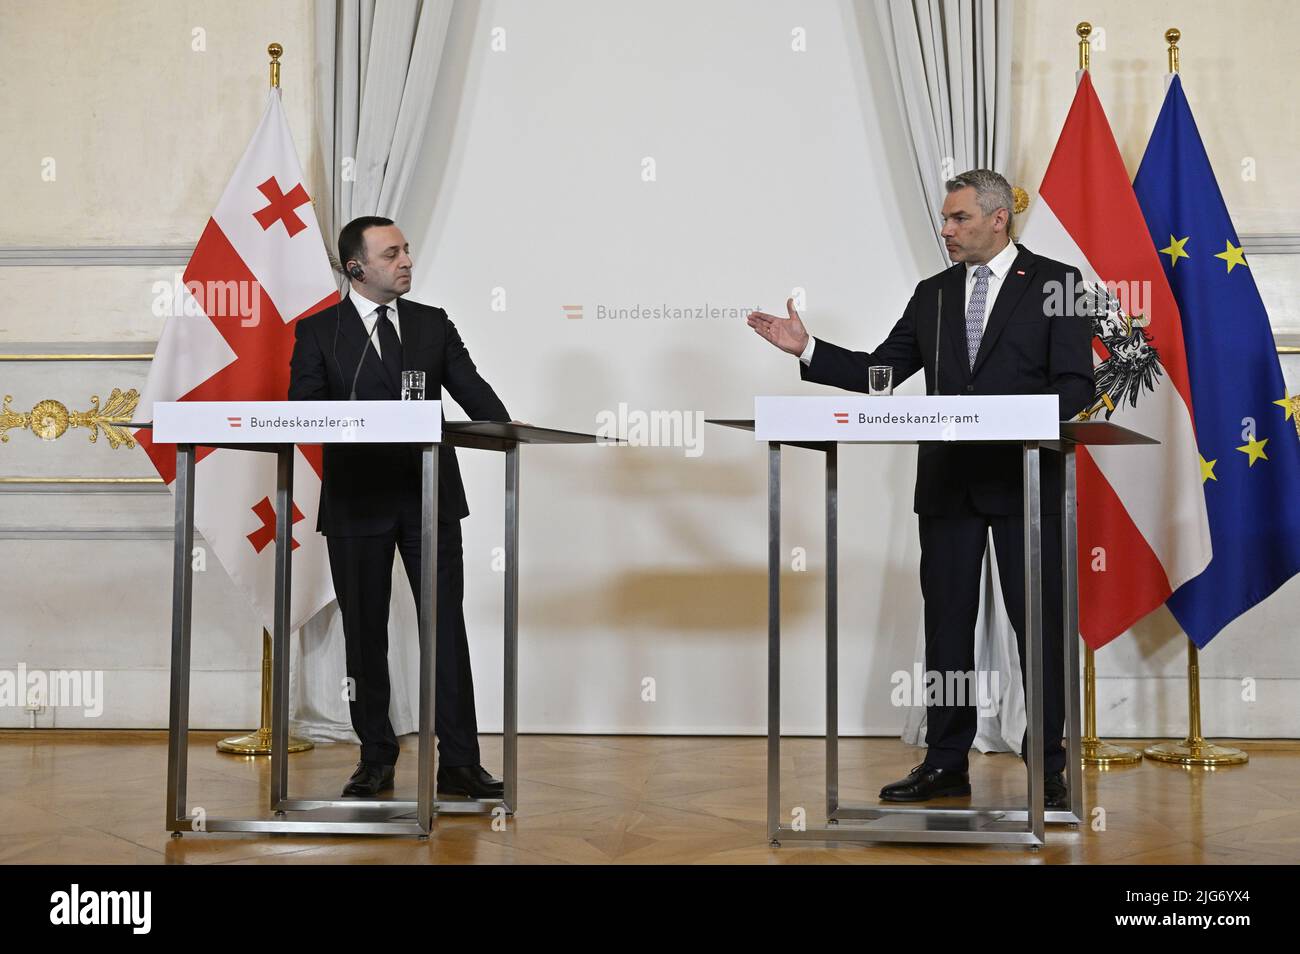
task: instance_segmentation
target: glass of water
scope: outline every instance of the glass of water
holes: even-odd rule
[[[406,370],[401,372],[401,400],[424,400],[425,388],[425,372],[421,370]]]
[[[870,366],[869,370],[869,395],[892,395],[892,366]]]

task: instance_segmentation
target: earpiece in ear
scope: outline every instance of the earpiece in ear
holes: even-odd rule
[[[358,281],[364,281],[364,272],[362,266],[356,263],[353,263],[349,265],[347,270],[350,277]]]

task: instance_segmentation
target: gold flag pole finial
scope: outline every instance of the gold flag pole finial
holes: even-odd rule
[[[1168,73],[1175,74],[1179,72],[1179,55],[1178,42],[1181,36],[1180,30],[1176,28],[1170,28],[1165,32],[1164,36],[1168,44]]]
[[[1089,38],[1092,31],[1092,25],[1086,21],[1082,21],[1076,27],[1076,32],[1080,39],[1079,44],[1079,69],[1084,70],[1090,70],[1090,51]]]
[[[283,48],[280,43],[274,42],[268,45],[267,51],[271,58],[270,67],[270,88],[280,88],[280,66],[279,59],[283,53]]]

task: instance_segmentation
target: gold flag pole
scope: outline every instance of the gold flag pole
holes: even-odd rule
[[[271,751],[272,663],[272,636],[264,627],[262,645],[261,700],[260,726],[256,731],[240,736],[230,737],[219,741],[216,746],[218,751],[247,756],[270,755]],[[314,742],[289,734],[288,751],[292,753],[307,751],[314,747]]]
[[[1248,754],[1240,749],[1215,744],[1204,739],[1201,734],[1201,723],[1198,650],[1194,642],[1188,638],[1188,685],[1189,731],[1187,737],[1180,742],[1167,742],[1155,744],[1143,750],[1146,757],[1156,761],[1192,766],[1205,766],[1214,767],[1224,765],[1243,764],[1248,761]]]
[[[1184,741],[1159,743],[1145,749],[1145,756],[1156,761],[1186,765],[1212,766],[1242,764],[1248,761],[1248,754],[1240,749],[1217,745],[1204,739],[1201,734],[1201,721],[1199,679],[1199,655],[1197,645],[1188,637],[1188,687],[1189,731]],[[1171,74],[1179,72],[1179,55],[1178,42],[1182,36],[1177,28],[1171,28],[1163,35],[1168,44],[1168,67]]]
[[[1096,677],[1094,651],[1084,642],[1084,722],[1081,743],[1082,764],[1105,767],[1132,764],[1142,761],[1142,754],[1138,750],[1112,744],[1101,740],[1096,733]],[[1076,33],[1079,38],[1078,49],[1078,70],[1090,70],[1090,36],[1093,28],[1088,21],[1077,23]]]
[[[254,732],[221,740],[216,745],[217,750],[226,753],[250,756],[271,755],[272,657],[272,636],[264,627],[262,644],[261,701],[260,727]],[[282,44],[272,42],[266,49],[271,58],[269,83],[271,88],[275,89],[280,87],[280,66],[279,59],[283,52]],[[290,734],[288,741],[288,752],[295,753],[310,750],[315,746],[311,741]]]
[[[1084,734],[1081,740],[1082,763],[1086,765],[1109,766],[1133,764],[1141,761],[1143,755],[1138,750],[1112,744],[1098,738],[1096,728],[1096,681],[1094,651],[1085,642],[1084,657]]]

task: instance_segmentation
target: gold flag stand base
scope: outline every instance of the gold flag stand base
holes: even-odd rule
[[[248,756],[269,756],[271,752],[272,733],[270,728],[272,663],[272,645],[270,632],[263,628],[263,643],[261,689],[261,716],[260,727],[253,732],[220,740],[216,745],[217,750],[224,753]],[[314,748],[314,742],[290,734],[288,741],[288,750],[290,754],[302,752]]]
[[[1248,754],[1240,749],[1220,745],[1201,739],[1189,739],[1178,742],[1168,742],[1156,744],[1145,749],[1144,753],[1147,758],[1160,762],[1180,764],[1188,766],[1213,766],[1243,764],[1248,761]]]
[[[1094,737],[1081,739],[1082,764],[1101,767],[1136,764],[1142,760],[1143,753],[1135,749],[1111,744]]]
[[[1197,645],[1188,638],[1189,734],[1182,742],[1170,742],[1158,743],[1145,749],[1144,753],[1147,758],[1160,762],[1193,766],[1213,767],[1248,763],[1248,754],[1242,750],[1209,742],[1202,737],[1199,686],[1199,658]]]
[[[225,753],[249,756],[269,756],[271,752],[271,731],[267,728],[263,727],[249,734],[227,738],[219,741],[216,745],[217,750]],[[291,735],[288,741],[288,752],[292,754],[309,750],[315,747],[313,742]]]

